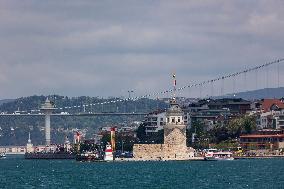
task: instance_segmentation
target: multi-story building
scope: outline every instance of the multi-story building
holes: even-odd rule
[[[149,135],[158,132],[158,131],[163,129],[166,122],[166,112],[160,111],[156,111],[147,115],[145,120],[144,122],[146,130],[146,134]]]
[[[246,113],[251,110],[251,102],[240,99],[204,99],[206,100],[201,100],[197,102],[191,104],[183,111],[187,111],[188,116],[187,121],[188,119],[188,126],[190,129],[193,125],[193,124],[197,122],[203,124],[207,130],[210,130],[214,125],[219,124],[226,124],[230,121],[229,120],[242,115]]]
[[[280,114],[276,116],[275,117],[276,129],[280,129],[284,130],[284,114]]]
[[[233,114],[244,114],[251,110],[251,104],[253,104],[249,101],[244,100],[239,98],[223,98],[225,99],[221,99],[211,100],[213,99],[208,100],[208,105],[209,109],[213,109],[218,110],[226,108],[227,109]]]
[[[275,99],[265,99],[260,102],[260,105],[261,103],[258,113],[256,113],[257,117],[256,121],[258,129],[272,128],[277,129],[284,129],[284,104],[281,100]]]

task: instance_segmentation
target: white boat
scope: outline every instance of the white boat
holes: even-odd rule
[[[1,159],[4,158],[2,159],[6,158],[6,154],[4,153],[0,153],[0,159]]]
[[[219,151],[216,149],[208,149],[205,154],[205,155],[204,159],[207,160],[211,161],[224,160],[234,160],[233,154],[231,152],[225,151]]]
[[[113,161],[114,159],[112,147],[111,145],[106,145],[105,153],[104,158],[105,161]]]

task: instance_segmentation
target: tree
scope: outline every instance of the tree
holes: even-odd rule
[[[256,125],[254,117],[252,117],[246,116],[245,118],[244,116],[243,123],[243,129],[244,133],[249,134],[250,134],[254,131],[256,130]]]
[[[140,124],[139,128],[138,126],[136,133],[137,131],[137,137],[140,141],[144,141],[146,138],[146,130],[145,123],[141,123],[143,124]]]

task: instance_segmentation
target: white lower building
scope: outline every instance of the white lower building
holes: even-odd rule
[[[284,111],[271,111],[267,112],[261,113],[257,116],[256,122],[258,130],[259,129],[273,128],[276,129],[284,129]]]
[[[158,131],[163,129],[166,122],[166,113],[164,112],[155,112],[148,114],[145,121],[146,126],[146,133],[147,135],[158,132]]]

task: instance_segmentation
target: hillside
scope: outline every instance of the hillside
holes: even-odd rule
[[[2,105],[2,104],[14,101],[14,99],[2,99],[4,100],[0,100],[0,105]]]
[[[269,88],[261,89],[250,91],[242,92],[234,94],[229,94],[223,97],[229,98],[228,97],[242,98],[248,100],[260,99],[267,98],[280,98],[284,97],[284,87],[281,87],[277,88]],[[222,98],[221,96],[220,98]]]
[[[91,137],[97,129],[104,126],[128,124],[134,121],[140,121],[144,119],[144,116],[101,116],[93,117],[95,116],[85,117],[55,117],[51,117],[52,137],[52,141],[56,143],[62,143],[65,135],[72,139],[74,133],[74,129],[81,129],[85,131],[87,137]],[[28,132],[31,132],[32,140],[34,144],[44,144],[44,117],[38,116],[14,117],[0,116],[0,145],[25,145],[28,138]],[[149,112],[158,108],[164,109],[169,106],[164,102],[159,100],[145,99],[139,99],[141,100],[106,104],[94,106],[85,107],[85,112],[142,112]],[[58,108],[63,107],[67,107],[80,106],[80,108],[76,108],[68,109],[69,113],[82,113],[84,110],[81,105],[116,100],[113,98],[105,99],[101,99],[94,97],[81,96],[81,97],[70,97],[55,95],[49,97],[49,99],[53,101]],[[0,105],[0,112],[12,113],[18,110],[28,112],[31,110],[37,110],[45,100],[47,96],[32,96],[16,99],[13,101],[7,102]],[[63,108],[56,110],[57,114],[63,111],[68,111]]]

